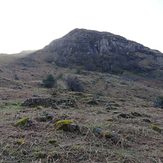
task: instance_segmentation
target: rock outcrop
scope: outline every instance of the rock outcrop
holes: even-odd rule
[[[43,49],[32,54],[33,58],[39,58],[38,56],[44,55],[44,60],[49,63],[55,63],[59,66],[66,67],[79,67],[83,68],[87,70],[105,72],[120,74],[125,72],[129,72],[139,74],[143,74],[153,76],[162,76],[163,64],[163,54],[157,50],[153,50],[133,41],[127,40],[126,38],[106,32],[100,32],[91,30],[81,29],[75,29],[63,37],[52,42],[47,46]]]

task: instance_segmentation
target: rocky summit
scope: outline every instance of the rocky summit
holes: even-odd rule
[[[44,48],[38,51],[33,54],[33,58],[39,58],[38,55],[43,55],[44,60],[49,63],[55,63],[59,66],[64,67],[78,67],[86,69],[84,70],[104,72],[119,74],[125,73],[127,72],[139,74],[158,77],[162,76],[163,62],[163,54],[157,50],[153,50],[138,43],[133,41],[128,40],[124,37],[107,32],[100,32],[92,30],[80,29],[74,29],[62,38],[53,41],[48,45]]]

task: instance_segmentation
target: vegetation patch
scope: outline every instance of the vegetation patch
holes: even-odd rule
[[[103,138],[107,139],[105,140],[109,140],[113,143],[116,144],[120,144],[122,139],[121,139],[120,135],[114,132],[108,131],[106,131],[102,129],[97,127],[98,128],[93,128],[93,133],[97,136]]]
[[[83,92],[84,90],[83,84],[81,82],[77,77],[74,77],[68,76],[66,80],[66,84],[69,91],[79,92]]]
[[[155,99],[154,104],[155,105],[153,106],[158,107],[163,109],[163,96],[159,96]]]
[[[32,125],[32,121],[27,117],[26,117],[19,119],[15,124],[15,126],[20,127],[27,127],[28,125],[28,127]]]
[[[162,131],[162,129],[158,126],[154,124],[152,124],[151,127],[153,130],[159,133],[163,132]]]
[[[74,122],[73,120],[60,120],[56,122],[55,125],[55,126],[57,130],[60,129],[68,128],[66,127]]]
[[[54,75],[49,74],[49,76],[48,74],[46,78],[42,80],[42,83],[45,88],[53,88],[56,83],[56,81],[54,77],[52,76]]]

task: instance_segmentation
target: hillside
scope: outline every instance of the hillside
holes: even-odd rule
[[[13,54],[0,54],[0,64],[10,63],[16,60],[16,59],[25,57],[30,54],[34,52],[34,49],[33,51],[31,50],[27,51],[23,51],[19,53]]]
[[[159,51],[150,49],[142,45],[119,36],[106,32],[100,32],[82,29],[75,29],[63,37],[52,42],[43,49],[24,55],[9,56],[5,59],[6,55],[2,56],[0,67],[0,162],[5,163],[31,162],[40,163],[77,163],[140,163],[163,163],[163,110],[162,55]],[[50,73],[54,78],[54,84],[52,88],[45,87],[44,81]]]

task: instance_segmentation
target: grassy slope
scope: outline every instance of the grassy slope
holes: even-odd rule
[[[153,108],[153,101],[157,95],[162,94],[162,89],[157,89],[156,85],[154,86],[148,82],[138,82],[126,79],[113,75],[97,73],[85,72],[76,75],[75,70],[55,68],[53,72],[49,66],[44,71],[41,69],[42,74],[29,70],[21,72],[18,72],[22,80],[27,76],[31,80],[17,81],[22,84],[22,88],[9,88],[9,84],[6,86],[0,87],[0,141],[0,158],[1,162],[29,162],[33,161],[40,162],[57,162],[61,163],[70,162],[74,163],[79,162],[83,163],[87,162],[132,163],[160,163],[163,159],[163,151],[162,147],[163,141],[163,134],[153,130],[151,126],[156,125],[160,128],[163,128],[163,123],[162,110],[158,108]],[[42,88],[37,85],[40,81],[40,80],[48,71],[56,75],[62,74],[62,78],[58,81],[58,86],[62,87],[64,84],[62,80],[68,74],[74,75],[81,79],[85,86],[85,93],[79,94],[60,89],[56,91],[57,94],[55,98],[62,100],[65,99],[75,99],[77,107],[62,106],[58,106],[58,109],[52,108],[40,107],[28,108],[20,105],[25,99],[36,95],[45,97],[50,96],[50,91]],[[74,120],[77,125],[86,127],[90,130],[84,135],[76,132],[67,132],[60,130],[56,130],[54,124],[55,120],[64,118]],[[101,128],[104,131],[119,133],[122,143],[115,144],[110,141],[112,140],[97,136],[91,131],[97,127]],[[21,117],[29,117],[33,124],[31,127],[24,128],[16,127],[14,125]],[[46,112],[54,116],[53,121],[41,122],[35,120],[46,111]],[[131,114],[131,112],[136,112],[142,115],[140,117],[128,118],[119,118],[118,115],[122,113],[126,113]],[[94,105],[87,102],[94,99],[99,103]],[[107,110],[106,107],[109,102],[114,110]],[[29,74],[34,74],[34,76],[30,76]],[[149,120],[151,122],[146,122],[145,120]]]

